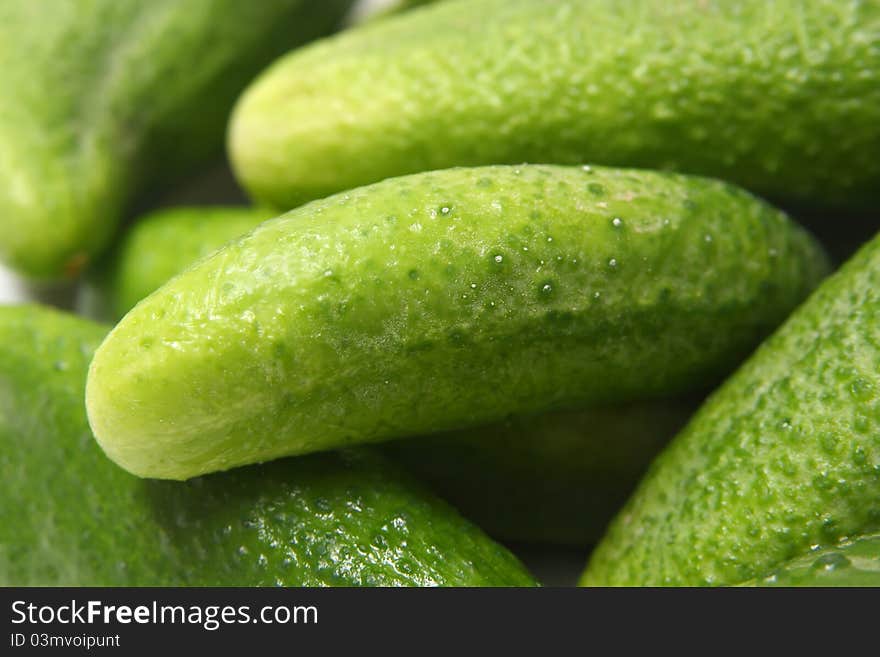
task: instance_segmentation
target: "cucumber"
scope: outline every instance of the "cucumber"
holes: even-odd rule
[[[667,169],[721,178],[771,198],[802,201],[809,206],[876,204],[880,180],[880,4],[875,0],[813,0],[806,2],[754,0],[452,0],[338,35],[278,60],[248,88],[234,111],[228,146],[237,176],[255,199],[287,209],[304,201],[394,176],[455,166],[529,162],[583,163]]]
[[[681,427],[697,404],[689,400],[672,399],[510,419],[495,425],[391,442],[383,450],[407,466],[490,534],[502,539],[583,546],[596,542],[615,511],[621,506],[653,457]],[[103,266],[91,276],[87,294],[94,297],[93,306],[115,308],[118,317],[192,263],[265,220],[265,211],[246,208],[188,207],[159,211],[139,220]]]
[[[45,279],[76,275],[108,242],[134,199],[221,156],[228,114],[239,92],[263,66],[293,46],[330,31],[347,11],[351,0],[186,0],[6,0],[0,4],[0,177],[0,260],[32,278]]]
[[[880,237],[875,237],[810,297],[708,401],[656,461],[591,558],[581,582],[592,585],[731,585],[753,580],[812,549],[837,546],[847,538],[872,533],[880,529],[880,430],[878,417],[880,381]]]
[[[89,430],[82,402],[87,363],[107,329],[102,325],[39,306],[0,307],[0,511],[0,585],[96,586],[393,585],[532,585],[534,581],[513,556],[378,455],[364,449],[281,461],[181,483],[140,480],[119,469],[102,454]]]
[[[502,540],[584,547],[595,544],[661,449],[685,423],[697,404],[687,399],[664,399],[509,419],[494,425],[390,442],[383,449],[489,534]]]
[[[750,583],[755,586],[862,587],[880,587],[880,535],[861,536],[837,546],[813,550],[803,556],[785,563],[773,571],[770,575]]]
[[[675,394],[700,388],[729,370],[808,293],[827,270],[821,247],[782,214],[739,189],[717,181],[641,171],[546,166],[501,166],[426,173],[392,180],[319,201],[269,221],[206,258],[145,299],[120,322],[97,351],[87,382],[87,410],[94,434],[110,458],[138,476],[179,479],[283,456],[499,421],[507,416]]]
[[[175,275],[234,238],[243,235],[263,221],[276,216],[272,211],[258,208],[217,206],[213,207],[178,207],[154,211],[139,219],[87,278],[80,292],[81,305],[91,315],[118,320],[138,302]]]

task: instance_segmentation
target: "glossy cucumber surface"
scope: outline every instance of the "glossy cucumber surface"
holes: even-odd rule
[[[87,364],[107,327],[39,306],[0,307],[0,500],[0,584],[19,586],[271,586],[275,585],[490,586],[532,585],[535,581],[508,552],[377,454],[362,450],[317,455],[200,478],[187,483],[143,481],[123,471],[105,457],[89,432],[82,401]]]
[[[766,577],[750,582],[756,586],[854,587],[880,587],[880,536],[876,535],[862,536],[847,541],[841,545],[812,550],[803,556],[782,564]]]

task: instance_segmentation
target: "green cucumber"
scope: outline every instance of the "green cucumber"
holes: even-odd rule
[[[656,461],[591,558],[581,582],[590,585],[731,585],[755,579],[816,547],[837,546],[844,539],[880,530],[880,268],[880,237],[875,237],[812,295],[708,401]]]
[[[107,329],[101,325],[39,306],[0,307],[0,499],[0,585],[128,586],[187,585],[530,585],[535,583],[513,556],[439,500],[430,495],[379,456],[367,450],[330,453],[247,468],[186,483],[139,480],[117,467],[102,454],[89,430],[82,402],[87,364]]]
[[[807,554],[783,564],[766,577],[750,582],[753,586],[864,587],[880,587],[880,535],[857,537],[838,546],[812,550]]]
[[[0,259],[30,277],[44,279],[75,274],[106,245],[131,201],[154,188],[191,171],[221,154],[228,114],[238,94],[261,68],[288,49],[332,30],[351,4],[350,0],[186,0],[5,0],[0,5],[0,180]]]
[[[874,0],[814,0],[807,2],[752,0],[453,0],[356,29],[282,58],[253,83],[234,109],[228,148],[238,177],[254,198],[287,209],[301,202],[393,176],[457,166],[528,162],[581,163],[669,169],[727,179],[768,197],[804,201],[809,205],[866,204],[877,199],[880,179],[880,4]]]
[[[486,427],[440,433],[415,440],[407,439],[388,443],[383,449],[489,534],[503,540],[578,546],[592,545],[600,539],[609,522],[631,493],[654,457],[685,423],[697,404],[680,399],[665,399],[573,411],[549,413],[510,420]]]
[[[663,400],[519,418],[477,429],[448,432],[415,440],[389,442],[385,451],[402,462],[491,535],[508,540],[584,545],[596,542],[615,511],[622,505],[649,463],[666,441],[679,430],[697,404],[684,400]],[[264,211],[245,208],[189,207],[159,211],[139,220],[90,281],[89,294],[98,298],[92,305],[113,307],[119,317],[154,290],[204,256],[266,219]]]
[[[778,211],[726,183],[671,174],[585,167],[502,166],[433,172],[390,180],[313,203],[267,222],[203,260],[141,302],[114,329],[96,353],[87,382],[87,409],[94,434],[111,459],[139,476],[180,479],[278,457],[498,421],[508,416],[676,394],[700,388],[728,371],[809,292],[826,271],[826,259],[815,241]]]

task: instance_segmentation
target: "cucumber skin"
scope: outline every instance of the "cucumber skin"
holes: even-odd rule
[[[820,587],[880,587],[880,535],[859,536],[841,545],[812,551],[801,557],[781,565],[766,577],[750,582],[751,586],[775,587],[779,586]]]
[[[228,116],[236,97],[257,72],[276,57],[307,40],[328,33],[347,11],[351,0],[267,0],[255,3],[232,0],[81,0],[77,1],[11,0],[0,5],[0,142],[0,260],[35,280],[74,276],[108,243],[130,203],[221,156]]]
[[[234,110],[228,146],[238,178],[255,199],[287,209],[305,201],[394,176],[449,167],[522,162],[583,163],[667,169],[727,179],[764,196],[819,205],[868,205],[877,200],[880,181],[880,8],[877,1],[819,0],[803,3],[756,0],[567,0],[453,0],[344,33],[280,59],[248,88]]]
[[[155,211],[139,219],[88,277],[87,288],[81,296],[88,298],[89,313],[118,320],[141,300],[170,279],[227,242],[246,233],[264,221],[277,215],[271,210],[258,208],[226,206],[205,206],[201,207],[177,207]]]
[[[844,539],[880,529],[880,429],[877,425],[877,393],[880,388],[880,237],[875,237],[809,298],[708,401],[656,461],[595,552],[580,582],[586,585],[731,585],[758,578],[789,560],[807,553],[812,546],[836,546]]]
[[[384,445],[382,450],[406,466],[490,535],[506,540],[586,546],[597,542],[615,511],[621,507],[653,457],[684,424],[697,405],[696,400],[666,399],[624,405],[509,419],[495,425],[397,441]],[[251,208],[185,207],[159,211],[139,220],[112,253],[107,264],[91,277],[99,306],[114,307],[119,318],[144,297],[207,254],[267,219],[265,211]]]
[[[440,433],[414,440],[406,439],[388,443],[383,449],[480,527],[500,540],[585,547],[595,544],[661,449],[685,423],[698,404],[688,399],[663,399],[576,411],[558,412],[508,420],[491,426]]]
[[[104,326],[39,306],[0,307],[0,498],[0,584],[18,586],[257,586],[534,585],[534,581],[512,555],[377,455],[365,450],[331,453],[248,468],[182,483],[137,480],[104,457],[89,431],[82,404],[86,367],[92,352],[107,330]]]
[[[699,388],[728,371],[812,289],[828,267],[819,246],[782,214],[725,183],[675,175],[619,170],[528,166],[449,170],[391,180],[314,203],[270,221],[196,265],[140,303],[114,329],[96,353],[87,382],[87,409],[95,436],[112,459],[139,476],[181,479],[242,464],[358,443],[483,424],[520,414],[680,393]]]

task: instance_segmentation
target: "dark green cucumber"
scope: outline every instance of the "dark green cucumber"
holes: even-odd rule
[[[717,181],[644,171],[545,166],[497,167],[439,171],[394,179],[314,203],[267,222],[198,263],[138,304],[109,335],[92,362],[87,389],[88,416],[99,442],[111,458],[137,475],[179,479],[287,455],[489,423],[511,416],[677,394],[701,388],[727,372],[812,289],[828,267],[819,246],[784,215],[741,190]]]
[[[658,459],[594,553],[582,581],[591,585],[731,585],[753,580],[814,549],[838,546],[843,540],[880,531],[880,236],[874,238],[811,296],[707,402]]]
[[[230,156],[240,180],[256,199],[287,209],[308,200],[394,176],[449,167],[528,162],[583,163],[668,169],[726,179],[771,198],[799,200],[812,206],[877,203],[880,185],[880,4],[875,0],[625,0],[453,0],[361,27],[282,58],[252,84],[235,109],[229,135]]]
[[[264,65],[291,48],[330,31],[346,12],[352,0],[73,0],[4,0],[0,5],[0,260],[31,277],[45,279],[77,274],[108,242],[133,200],[221,156],[228,114],[239,92]]]
[[[248,468],[182,483],[137,480],[104,457],[89,431],[82,402],[87,363],[107,329],[101,325],[38,306],[0,307],[0,585],[142,585],[532,585],[534,581],[512,555],[377,455],[366,450],[331,453]]]
[[[475,429],[446,432],[413,440],[389,442],[383,450],[406,466],[463,513],[491,535],[506,540],[586,546],[595,543],[638,482],[652,460],[684,424],[697,403],[679,399],[664,399],[577,411],[549,413],[523,418],[512,418],[505,422]]]

